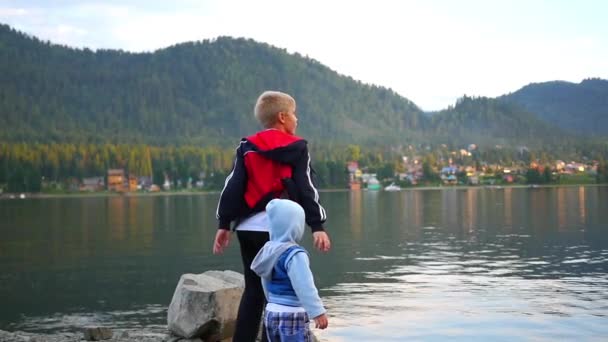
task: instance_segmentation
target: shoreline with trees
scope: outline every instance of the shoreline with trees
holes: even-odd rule
[[[24,193],[24,199],[42,199],[65,198],[94,198],[105,197],[109,198],[120,197],[126,198],[147,197],[184,196],[219,194],[221,191],[192,191],[184,190],[182,191],[144,192],[139,192],[121,193],[104,191],[83,193],[79,192],[58,194],[40,193]],[[402,189],[397,192],[418,191],[455,190],[474,190],[478,189],[487,190],[516,189],[534,189],[549,188],[586,187],[608,187],[608,184],[571,184],[531,185],[512,184],[508,185],[494,186],[455,185],[451,186],[414,186]],[[330,189],[319,189],[319,192],[348,192],[355,191],[372,193],[381,191],[370,190]],[[20,199],[18,194],[6,194],[0,194],[0,200]]]
[[[107,192],[108,170],[123,169],[125,175],[132,175],[140,189],[129,194],[153,191],[172,193],[190,192],[194,193],[220,191],[233,163],[233,149],[216,147],[174,146],[161,147],[144,145],[84,144],[55,144],[0,143],[0,195],[5,198],[7,194],[36,193],[48,195],[65,195],[94,193],[103,194]],[[601,152],[595,160],[585,155],[577,157],[583,162],[565,163],[545,151],[511,150],[504,148],[483,149],[474,145],[466,149],[451,149],[444,145],[432,147],[426,145],[408,146],[363,147],[353,144],[340,146],[312,146],[313,164],[316,181],[319,189],[349,189],[349,172],[346,165],[355,161],[362,172],[375,175],[384,186],[394,182],[404,188],[438,187],[471,185],[476,186],[580,185],[608,183],[608,168]],[[91,192],[84,185],[87,179],[104,184]],[[452,176],[451,186],[444,184],[447,175]]]

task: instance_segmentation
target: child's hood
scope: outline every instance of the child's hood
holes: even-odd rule
[[[305,225],[305,214],[303,208],[297,203],[293,201],[284,199],[274,199],[267,204],[266,211],[268,216],[270,237],[270,241],[274,242],[285,243],[291,242],[297,244],[303,237]]]
[[[272,271],[282,253],[292,246],[297,245],[303,236],[305,227],[305,216],[304,211],[300,205],[293,201],[282,199],[274,199],[267,204],[266,211],[268,216],[270,232],[270,241],[266,243],[256,256],[252,263],[251,268],[255,273],[264,278],[268,278],[272,275]]]

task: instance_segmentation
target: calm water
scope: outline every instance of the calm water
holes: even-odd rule
[[[333,250],[326,256],[311,249],[312,265],[317,284],[330,314],[330,328],[320,334],[322,338],[333,341],[475,340],[546,340],[563,339],[606,340],[608,336],[608,187],[566,187],[535,189],[489,189],[405,191],[395,193],[373,192],[334,192],[321,194],[329,216],[328,229],[333,241]],[[120,328],[144,326],[161,330],[166,320],[166,309],[181,273],[201,273],[211,269],[230,269],[241,271],[236,238],[225,256],[212,256],[211,246],[215,231],[214,214],[218,195],[190,196],[35,199],[0,201],[0,330],[46,331],[69,330],[87,324],[105,324]],[[311,247],[308,233],[303,245]]]

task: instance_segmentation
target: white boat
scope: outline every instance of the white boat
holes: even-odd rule
[[[401,189],[401,187],[392,183],[391,184],[385,187],[384,190],[387,191],[400,191]]]

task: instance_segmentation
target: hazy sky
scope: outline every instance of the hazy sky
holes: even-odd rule
[[[252,0],[248,1],[162,1],[158,0],[124,1],[113,0],[81,1],[16,1],[0,0],[0,21],[45,40],[77,47],[122,49],[132,51],[151,51],[182,42],[225,36],[247,37],[311,57],[339,72],[368,83],[389,87],[427,110],[437,110],[447,107],[464,94],[471,95],[495,96],[514,91],[529,83],[556,80],[577,82],[590,77],[608,78],[608,1],[574,0],[508,0],[340,1],[323,0],[291,1]]]

